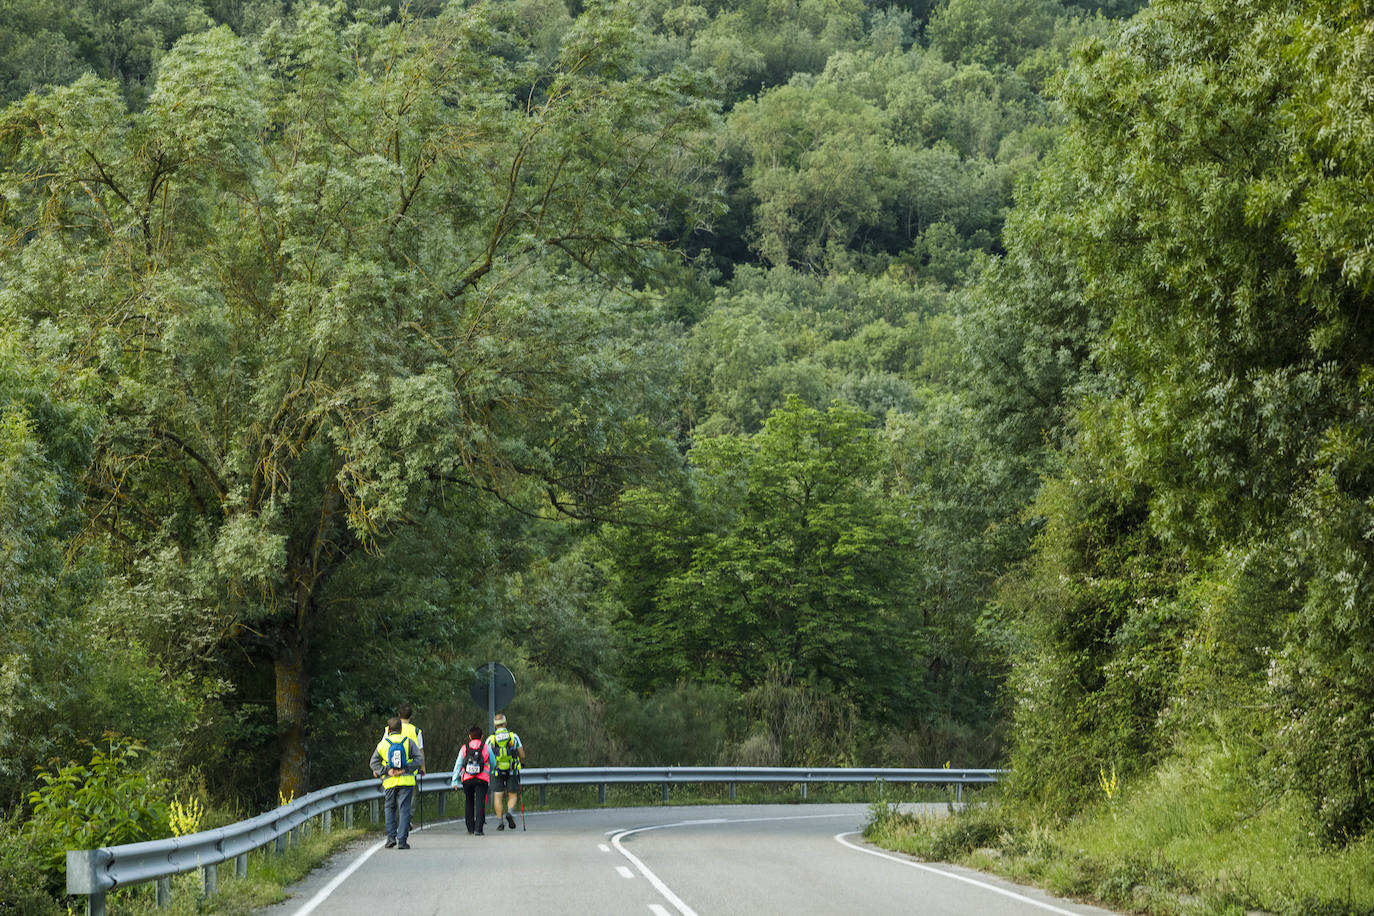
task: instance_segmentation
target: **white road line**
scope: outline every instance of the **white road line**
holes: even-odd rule
[[[380,842],[369,848],[342,872],[332,880],[296,912],[295,916],[306,916],[327,899],[331,893],[359,868],[364,862],[379,850],[384,848],[384,844]]]
[[[337,889],[339,885],[358,869],[368,858],[384,847],[384,843],[379,843],[365,851],[340,874],[308,901],[293,916],[306,916],[312,912]],[[411,834],[426,829],[426,825],[412,826]],[[430,823],[430,827],[436,826]]]
[[[833,838],[842,845],[855,850],[978,887],[1000,894],[1063,916],[1081,916],[1070,911],[991,884],[898,856],[852,843],[844,837],[855,835],[858,831],[836,834]]]
[[[609,831],[614,848],[634,865],[665,899],[676,908],[681,916],[698,916],[694,910],[678,897],[640,860],[622,846],[621,839],[638,833],[652,830],[691,826],[788,820],[845,817],[853,817],[852,813],[837,814],[812,814],[775,817],[737,818],[718,818],[691,820]]]
[[[650,825],[634,828],[616,828],[605,831],[606,836],[623,835],[644,831],[689,826],[763,822],[802,819],[840,818],[853,817],[853,813],[824,813],[814,814],[744,818],[718,818],[687,820],[669,823]]]
[[[625,858],[629,860],[666,900],[676,908],[680,916],[698,916],[695,911],[673,893],[665,884],[636,857],[621,845],[622,838],[647,829],[658,829],[653,827],[625,830],[612,837],[612,844]]]
[[[656,916],[672,916],[666,908],[659,904],[653,903],[655,904],[649,904],[650,911]]]
[[[598,844],[598,849],[604,852],[610,852],[611,848],[607,844],[601,843],[603,844]]]
[[[678,822],[667,824],[651,825],[638,828],[616,828],[605,831],[605,835],[612,836],[628,832],[637,832],[643,830],[659,829],[669,827],[726,823],[726,818],[713,818]]]
[[[622,865],[616,867],[617,872],[624,878],[633,880],[634,874],[628,867]]]

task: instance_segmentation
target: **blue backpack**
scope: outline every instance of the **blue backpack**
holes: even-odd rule
[[[390,769],[406,769],[409,762],[409,754],[406,744],[407,740],[404,735],[397,735],[393,737],[388,735],[386,739],[385,768]]]

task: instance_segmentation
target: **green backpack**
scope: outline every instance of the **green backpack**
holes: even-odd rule
[[[510,773],[516,767],[516,757],[513,751],[513,737],[507,732],[507,737],[501,741],[493,737],[492,746],[495,753],[493,757],[493,766],[500,773]]]

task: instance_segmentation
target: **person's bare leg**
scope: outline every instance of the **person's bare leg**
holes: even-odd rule
[[[493,793],[493,809],[498,825],[498,829],[504,829],[504,822],[503,817],[505,797],[507,793],[501,792]]]

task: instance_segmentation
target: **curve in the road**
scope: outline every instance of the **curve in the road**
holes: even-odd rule
[[[682,916],[699,916],[696,912],[678,896],[638,858],[628,851],[621,842],[624,838],[646,831],[715,824],[765,822],[830,817],[841,817],[846,815],[817,814],[759,818],[713,818],[681,821],[614,831],[611,836],[611,845],[636,868]],[[976,886],[1062,916],[1078,916],[1069,911],[986,882],[850,842],[847,837],[857,835],[857,830],[834,835],[834,839],[845,847],[957,881]]]
[[[812,836],[812,846],[808,847],[810,856],[825,856],[816,844],[824,845],[832,839],[837,845],[830,848],[851,850],[924,873],[935,878],[950,879],[972,891],[989,891],[1006,901],[1007,912],[1014,912],[1014,908],[1024,908],[1019,912],[1037,911],[1058,916],[1079,916],[1083,912],[1106,913],[1100,909],[1077,905],[1062,901],[1046,900],[1043,895],[1030,891],[1026,894],[1017,893],[1009,884],[993,879],[979,880],[977,873],[958,868],[927,864],[899,854],[893,854],[855,841],[860,832],[855,829],[858,822],[854,810],[835,813],[828,812],[777,814],[739,812],[740,817],[704,817],[644,822],[628,827],[611,828],[604,817],[597,832],[606,839],[595,844],[607,863],[619,860],[626,863],[611,865],[611,875],[621,876],[609,880],[632,879],[641,876],[654,888],[650,896],[659,899],[647,901],[640,898],[640,906],[647,905],[652,916],[699,916],[696,910],[683,899],[693,900],[706,909],[720,908],[722,902],[716,892],[716,884],[697,885],[689,883],[699,877],[697,872],[683,872],[683,860],[672,856],[660,864],[653,856],[660,856],[665,848],[656,843],[643,849],[628,840],[657,831],[676,831],[681,828],[711,828],[713,824],[724,828],[728,825],[760,824],[763,835],[747,831],[747,827],[740,827],[747,833],[742,836],[770,835],[768,824],[779,824],[779,829],[788,830],[781,825],[792,820],[807,835]],[[314,888],[305,892],[307,900],[296,908],[288,909],[284,906],[263,916],[311,916],[315,913],[338,912],[367,912],[367,904],[360,909],[356,884],[362,877],[356,874],[367,864],[366,876],[371,872],[372,878],[367,880],[369,894],[375,887],[377,865],[368,865],[368,862],[381,862],[383,857],[373,858],[383,846],[380,841],[363,847],[351,861],[339,862],[339,871],[333,875],[321,875],[322,883],[316,883]],[[405,862],[405,868],[412,864],[419,865],[426,861],[424,857],[454,849],[451,838],[436,843],[429,851],[423,849],[413,857],[397,858],[395,862],[387,861],[383,873]],[[784,895],[776,900],[774,912],[798,912],[797,887],[788,886]],[[945,898],[923,898],[922,909],[928,909],[932,912],[975,912],[949,905]],[[833,832],[824,825],[818,824],[819,829],[802,827],[802,823],[836,817],[848,818],[849,823],[834,825],[841,828],[841,832]],[[559,857],[566,861],[573,846],[567,846],[566,839],[576,840],[577,830],[558,833],[552,832],[551,836],[562,836],[562,846],[555,845]],[[441,886],[438,890],[430,889],[429,903],[438,902],[438,908],[432,912],[448,912],[444,905],[446,891]],[[771,893],[764,891],[767,896],[753,901],[753,905],[768,909]],[[732,862],[739,862],[742,848],[737,841],[732,850]],[[348,886],[353,892],[343,891],[344,907],[338,899],[340,890],[352,878]],[[751,872],[740,872],[737,867],[731,877],[735,880],[741,880],[741,876]],[[663,877],[646,863],[646,858],[664,873]],[[986,906],[977,912],[993,912]],[[868,882],[863,889],[870,889],[872,882]],[[540,872],[534,872],[536,883]],[[882,912],[898,912],[889,908]],[[567,814],[562,812],[551,812],[547,814]],[[631,849],[639,850],[638,857]],[[616,912],[625,911],[623,905]],[[675,844],[667,849],[678,849]],[[678,884],[686,879],[688,884]],[[702,895],[702,900],[697,900],[697,895]],[[618,899],[621,893],[614,893]],[[736,905],[735,912],[741,912]],[[809,900],[802,895],[801,900]]]

